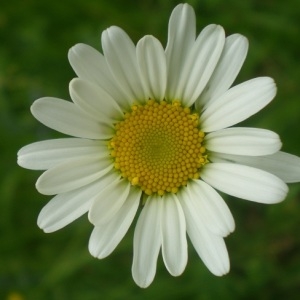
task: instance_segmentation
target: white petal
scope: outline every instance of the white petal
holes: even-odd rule
[[[203,221],[206,227],[214,234],[219,235],[224,237],[235,230],[235,223],[232,215],[228,207],[225,202],[222,198],[214,189],[204,182],[200,180],[193,180],[187,187],[187,192],[189,196],[189,200],[195,211]]]
[[[109,67],[120,87],[127,96],[127,101],[132,103],[135,101],[144,101],[145,96],[140,78],[137,62],[136,51],[135,46],[129,37],[120,27],[113,26],[102,32],[102,46],[105,57],[108,63]]]
[[[57,195],[46,204],[41,211],[38,217],[38,226],[46,232],[49,233],[60,229],[72,222],[88,211],[92,203],[93,199],[115,176],[115,172],[110,172],[102,177],[98,180],[90,184],[75,190]]]
[[[100,259],[104,258],[111,254],[120,242],[125,235],[129,228],[132,222],[137,211],[141,195],[141,190],[136,188],[132,187],[126,200],[123,205],[113,218],[106,224],[95,227],[91,235],[89,242],[89,250],[92,255]]]
[[[87,114],[83,112],[75,105],[71,102],[55,98],[45,97],[35,101],[31,107],[31,111],[35,118],[48,127],[63,133],[66,134],[77,137],[93,139],[106,139],[112,137],[114,133],[112,127],[108,127],[100,122],[97,122]]]
[[[81,78],[89,81],[96,84],[101,84],[101,75],[102,69],[106,69],[108,72],[108,68],[104,56],[94,48],[90,46],[85,44],[79,43],[74,46],[69,50],[68,55],[69,61],[77,76]],[[104,75],[104,80],[106,77]]]
[[[282,144],[278,135],[271,131],[262,129],[250,128],[240,128],[236,127],[232,128],[223,129],[210,133],[205,136],[205,147],[211,151],[225,153],[230,154],[243,155],[256,156],[272,154],[280,150]]]
[[[81,79],[77,78],[70,81],[70,93],[71,97],[75,104],[79,106],[82,110],[92,116],[96,121],[100,121],[108,126],[112,126],[115,121],[120,121],[124,115],[118,104],[116,102],[104,89],[99,86],[90,83]]]
[[[215,99],[220,96],[231,86],[239,72],[245,60],[248,49],[248,40],[243,36],[238,34],[234,34],[226,38],[224,47],[221,56],[217,65],[211,77],[202,93],[196,103],[196,107],[199,111],[201,105],[209,105],[212,98]]]
[[[159,100],[163,100],[165,96],[165,92],[167,79],[167,73],[166,58],[164,50],[161,44],[157,39],[152,36],[146,36],[138,42],[136,50],[137,52],[137,58],[142,81],[143,82],[147,98],[151,97],[150,98]]]
[[[201,173],[201,178],[213,187],[227,194],[247,200],[269,204],[280,202],[286,197],[288,191],[288,187],[282,180],[270,173],[254,168],[242,165],[225,163],[208,163],[203,169]]]
[[[132,275],[134,280],[139,287],[145,288],[149,286],[153,280],[156,272],[156,265],[161,243],[161,221],[162,201],[165,200],[158,196],[150,196],[147,200],[145,206],[142,211],[137,222],[134,234],[134,247],[132,271]]]
[[[223,28],[217,25],[210,25],[205,27],[198,37],[191,49],[182,68],[176,91],[174,97],[176,99],[182,99],[183,104],[186,106],[191,106],[196,100],[203,90],[215,68],[220,57],[225,41],[225,34]]]
[[[113,163],[110,161],[109,156],[102,158],[97,155],[93,155],[93,156],[82,158],[78,160],[76,159],[69,160],[61,164],[57,165],[50,169],[46,171],[41,175],[37,181],[36,186],[37,190],[41,193],[47,195],[52,195],[67,192],[78,188],[88,184],[96,180],[110,171],[113,167]]]
[[[100,157],[100,153],[107,148],[103,141],[97,141],[84,139],[72,138],[66,138],[64,139],[56,139],[37,142],[27,145],[20,149],[18,153],[18,164],[25,168],[36,170],[45,170],[51,168],[56,165],[70,159],[74,158],[78,159],[92,155],[95,156],[97,153]]]
[[[164,262],[167,268],[171,275],[175,276],[179,276],[184,270],[186,266],[188,257],[187,251],[186,228],[185,217],[183,211],[179,202],[177,198],[173,193],[161,199],[162,203],[161,225],[162,233],[162,253]]]
[[[218,162],[237,163],[264,170],[275,175],[287,183],[291,183],[300,182],[300,158],[294,155],[280,151],[271,155],[256,157],[241,156],[225,154],[217,153],[212,153],[209,158],[214,162]]]
[[[223,238],[219,235],[215,235],[208,230],[200,216],[198,215],[193,206],[189,198],[183,195],[179,196],[180,201],[185,215],[187,228],[187,232],[195,249],[202,260],[207,267],[213,274],[217,276],[221,276],[229,272],[230,266],[228,254]]]
[[[103,55],[99,52],[93,48],[87,45],[83,44],[77,44],[70,49],[68,55],[70,63],[76,73],[78,77],[97,85],[98,85],[114,98],[123,109],[129,108],[130,106],[125,100],[124,94],[116,83],[109,69],[106,61]]]
[[[101,191],[95,198],[91,208],[89,212],[89,219],[92,224],[96,226],[98,225],[102,225],[105,223],[110,221],[116,214],[122,206],[128,196],[130,188],[130,185],[127,179],[122,179],[118,178],[107,185],[106,188]]]
[[[201,129],[205,132],[210,132],[225,128],[236,124],[248,118],[266,106],[274,97],[276,93],[276,87],[273,79],[266,77],[260,77],[245,82],[230,89],[217,99],[213,100],[207,108],[201,115],[202,124]]]
[[[190,5],[186,4],[180,4],[175,7],[170,17],[168,31],[168,40],[165,52],[166,52],[167,63],[168,69],[168,75],[167,98],[170,99],[174,99],[175,93],[180,75],[181,69],[186,59],[191,48],[195,41],[196,33],[196,21],[195,14],[193,9]]]

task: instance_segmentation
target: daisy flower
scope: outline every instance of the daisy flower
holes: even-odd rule
[[[245,59],[248,47],[247,39],[238,33],[227,37],[220,25],[208,25],[196,37],[196,22],[194,10],[187,4],[180,4],[173,10],[169,21],[167,45],[165,49],[155,37],[149,35],[144,37],[135,45],[122,29],[114,26],[104,31],[101,38],[103,54],[84,44],[78,44],[69,50],[69,61],[78,77],[72,80],[69,87],[72,102],[49,97],[37,99],[30,108],[35,118],[46,126],[72,137],[37,142],[23,147],[18,154],[18,165],[29,169],[46,171],[37,180],[36,187],[39,192],[46,195],[57,195],[40,211],[37,224],[46,232],[56,231],[88,212],[88,217],[94,228],[89,241],[89,251],[95,257],[104,258],[114,250],[128,230],[140,206],[143,206],[134,231],[132,273],[134,281],[141,287],[148,287],[155,277],[157,258],[161,250],[165,266],[171,275],[178,276],[184,271],[188,257],[187,234],[203,262],[212,273],[218,276],[226,274],[230,269],[229,259],[224,238],[235,229],[234,220],[227,205],[216,190],[246,200],[270,204],[280,202],[286,197],[288,190],[286,183],[300,181],[300,158],[279,151],[282,145],[279,136],[274,132],[263,129],[232,127],[261,110],[275,97],[276,89],[274,81],[268,77],[259,77],[231,87]]]

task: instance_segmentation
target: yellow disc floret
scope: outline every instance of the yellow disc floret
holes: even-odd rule
[[[180,102],[176,101],[169,103],[165,101],[157,102],[153,100],[149,100],[146,105],[134,105],[131,112],[124,114],[124,120],[115,125],[116,133],[109,143],[110,150],[111,155],[114,160],[114,168],[120,171],[122,177],[127,178],[132,184],[140,187],[148,195],[155,193],[162,195],[167,192],[176,193],[180,187],[185,186],[189,179],[196,179],[200,177],[200,169],[207,161],[206,149],[202,144],[204,137],[204,133],[198,129],[199,121],[199,116],[187,108],[182,107]]]

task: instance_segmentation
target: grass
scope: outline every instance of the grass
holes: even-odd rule
[[[0,213],[1,240],[0,245],[0,299],[12,300],[33,299],[75,300],[112,299],[278,299],[296,299],[300,280],[300,245],[299,226],[300,204],[300,184],[291,185],[289,196],[283,203],[272,206],[266,206],[227,197],[226,200],[236,220],[237,230],[226,240],[231,260],[231,273],[221,278],[211,275],[200,261],[191,245],[189,249],[189,263],[183,275],[177,278],[172,277],[166,272],[160,257],[155,281],[146,291],[135,286],[131,277],[132,243],[133,227],[112,255],[103,261],[92,258],[88,253],[87,244],[92,227],[85,216],[60,231],[50,234],[43,233],[36,225],[37,214],[50,198],[39,194],[33,186],[40,173],[22,169],[16,165],[16,153],[23,145],[36,141],[62,136],[41,125],[31,116],[29,108],[32,102],[41,96],[53,96],[68,99],[68,83],[75,75],[68,63],[67,50],[76,43],[83,42],[100,49],[100,32],[110,25],[118,25],[125,29],[136,43],[144,34],[153,34],[166,44],[168,16],[178,1],[151,0],[146,1],[98,0],[59,1],[11,0],[1,4],[0,19],[0,135],[1,142]],[[248,126],[267,128],[280,133],[284,145],[283,150],[300,155],[300,84],[299,52],[300,46],[300,2],[296,0],[276,1],[190,0],[196,11],[198,32],[206,25],[212,23],[222,24],[228,34],[238,32],[248,36],[250,44],[249,54],[237,82],[260,76],[272,76],[278,85],[278,96],[268,107],[244,123]]]

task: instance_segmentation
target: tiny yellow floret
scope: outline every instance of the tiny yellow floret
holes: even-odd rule
[[[208,162],[205,148],[202,144],[205,134],[198,128],[199,120],[199,115],[191,112],[191,108],[182,107],[180,102],[176,100],[170,102],[164,101],[158,102],[150,98],[144,106],[139,104],[131,106],[131,111],[124,114],[124,120],[115,124],[115,134],[108,144],[111,156],[114,161],[114,166],[120,173],[122,177],[127,179],[134,186],[138,186],[143,190],[146,195],[156,194],[162,196],[166,193],[177,193],[179,189],[187,184],[188,180],[201,178],[201,168]]]
[[[166,191],[160,190],[157,191],[158,195],[163,196],[165,192]]]
[[[134,185],[134,186],[138,184],[139,182],[139,178],[138,177],[134,177],[131,181],[132,185]]]

